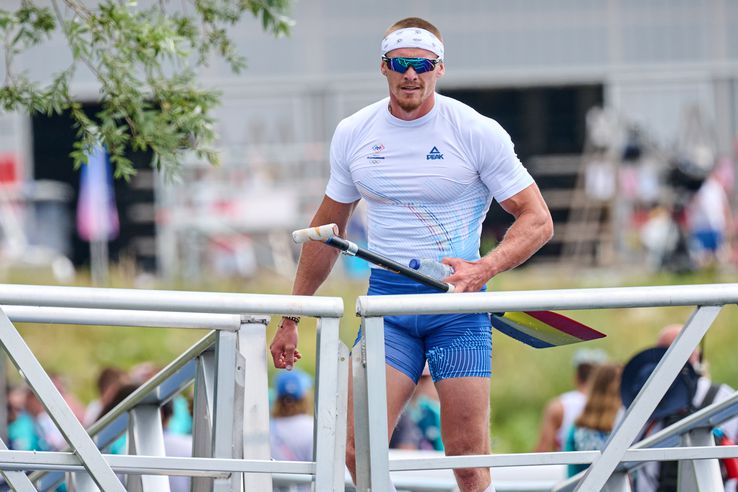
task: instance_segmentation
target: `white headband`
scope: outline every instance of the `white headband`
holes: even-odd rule
[[[442,42],[432,33],[422,28],[413,27],[401,29],[394,31],[382,40],[381,47],[382,56],[386,55],[386,53],[395,49],[404,48],[418,48],[427,50],[433,52],[442,60],[444,59],[444,47]]]

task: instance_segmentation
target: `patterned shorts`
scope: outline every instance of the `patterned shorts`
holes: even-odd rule
[[[417,383],[427,360],[434,383],[447,378],[471,377],[490,377],[492,348],[490,319],[488,313],[417,315],[385,316],[384,321],[385,347],[386,363],[405,374]],[[385,295],[438,293],[437,290],[400,275],[381,269],[373,268],[370,277],[368,295]],[[354,344],[358,343],[361,337],[361,327]]]

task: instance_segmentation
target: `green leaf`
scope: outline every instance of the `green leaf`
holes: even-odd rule
[[[244,16],[251,15],[259,19],[264,29],[276,35],[287,34],[292,23],[286,16],[289,0],[192,0],[191,4],[166,0],[139,5],[136,1],[102,0],[84,3],[80,0],[64,0],[64,7],[53,11],[40,0],[23,0],[16,10],[0,10],[0,34],[6,41],[5,59],[6,73],[5,85],[0,88],[0,106],[5,110],[24,110],[31,113],[56,114],[68,112],[73,120],[77,138],[71,157],[76,168],[83,164],[88,151],[96,144],[103,143],[110,151],[116,177],[127,179],[136,171],[127,156],[131,150],[154,152],[151,165],[173,175],[186,153],[191,152],[215,166],[219,163],[218,153],[213,147],[215,136],[212,112],[219,103],[219,93],[200,88],[195,75],[200,63],[206,63],[212,56],[222,58],[236,74],[247,66],[244,54],[238,52],[230,34]],[[43,86],[15,68],[16,56],[45,42],[56,32],[61,32],[67,41],[72,58],[71,66],[57,74],[43,77],[48,83]],[[77,69],[89,70],[99,84],[101,110],[95,116],[88,116],[70,92],[70,82]]]

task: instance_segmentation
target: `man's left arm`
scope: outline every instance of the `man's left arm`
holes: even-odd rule
[[[453,266],[455,273],[444,280],[455,286],[456,292],[478,292],[493,276],[522,264],[553,237],[553,224],[550,213],[537,185],[534,183],[500,203],[503,209],[514,216],[515,220],[497,247],[478,261],[471,262],[456,258],[444,258],[443,263]]]

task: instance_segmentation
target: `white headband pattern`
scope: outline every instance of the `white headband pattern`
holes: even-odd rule
[[[427,50],[436,54],[440,59],[444,60],[444,47],[442,42],[431,32],[421,28],[414,27],[401,29],[394,31],[382,40],[381,47],[382,57],[388,52],[400,48],[418,48]]]

